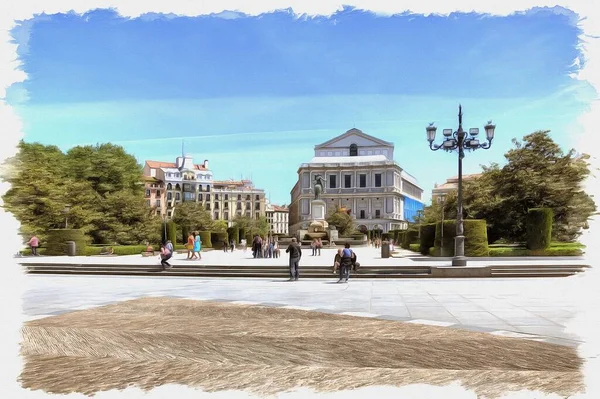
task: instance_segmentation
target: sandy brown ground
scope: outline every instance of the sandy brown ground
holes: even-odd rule
[[[20,383],[25,387],[60,394],[78,392],[88,394],[111,389],[123,389],[132,385],[147,389],[170,383],[184,384],[212,391],[239,389],[267,395],[302,387],[323,391],[345,390],[373,385],[399,386],[417,383],[444,385],[457,380],[484,397],[494,398],[508,391],[527,389],[568,396],[583,390],[582,362],[575,349],[546,343],[493,336],[488,334],[423,325],[277,308],[164,298],[143,298],[117,304],[28,322],[23,329],[22,355],[25,361]]]

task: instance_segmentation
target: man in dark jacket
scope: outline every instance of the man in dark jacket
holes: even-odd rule
[[[352,267],[356,257],[354,253],[350,248],[350,244],[346,242],[344,249],[342,250],[339,270],[341,274],[337,283],[348,282],[350,270]]]
[[[301,247],[297,242],[296,238],[292,238],[292,242],[291,243],[286,250],[286,253],[290,253],[289,257],[290,277],[289,281],[297,281],[299,276],[299,262],[302,255]]]

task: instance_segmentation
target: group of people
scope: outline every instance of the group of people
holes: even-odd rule
[[[259,235],[255,235],[252,244],[253,258],[279,258],[280,254],[280,250],[279,245],[277,240],[271,239],[262,239]]]
[[[224,239],[222,243],[223,247],[223,251],[228,253],[229,249],[232,253],[235,249],[235,242],[232,238],[229,242],[229,243],[225,240]]]
[[[334,258],[333,274],[339,273],[339,278],[338,283],[347,283],[349,279],[350,270],[356,271],[360,265],[357,261],[357,256],[351,248],[349,243],[345,243],[344,248],[339,248]],[[299,277],[299,265],[302,254],[302,250],[296,238],[292,238],[292,241],[286,250],[286,253],[289,253],[289,259],[290,277],[289,281],[298,281]],[[313,255],[315,255],[314,248],[313,249]]]
[[[312,254],[312,256],[316,256],[318,252],[319,257],[321,254],[321,249],[323,248],[323,244],[320,238],[314,238],[311,244]]]
[[[186,247],[188,251],[187,258],[189,260],[197,259],[201,259],[201,247],[202,243],[199,232],[191,232],[188,237]]]

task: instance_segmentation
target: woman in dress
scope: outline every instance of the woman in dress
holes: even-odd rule
[[[194,257],[191,259],[201,259],[201,241],[200,236],[198,232],[194,232],[194,238],[195,236],[194,243]]]

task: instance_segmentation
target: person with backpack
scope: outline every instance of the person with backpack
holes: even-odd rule
[[[298,281],[299,275],[299,262],[302,255],[301,246],[297,243],[297,239],[294,237],[292,241],[286,250],[286,253],[290,253],[289,257],[290,277],[289,281]]]
[[[354,253],[350,248],[350,244],[346,242],[344,249],[342,250],[339,269],[339,274],[340,272],[338,283],[342,283],[343,282],[347,283],[349,278],[350,269],[353,265],[353,259],[357,258]]]
[[[167,246],[168,245],[161,245],[160,255],[161,263],[162,268],[163,266],[163,271],[167,269],[168,268],[172,268],[172,265],[169,264],[168,261],[172,256],[172,250],[171,252]]]

